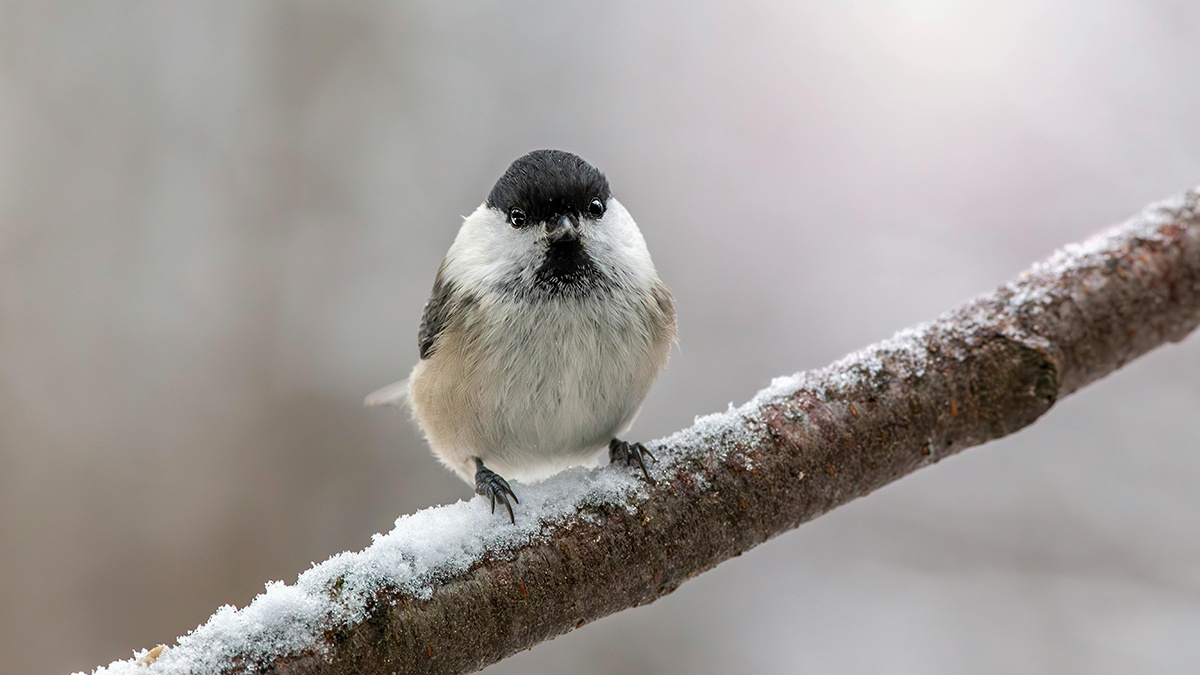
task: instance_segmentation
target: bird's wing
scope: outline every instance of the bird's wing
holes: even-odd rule
[[[453,285],[445,281],[439,268],[431,295],[424,308],[418,336],[419,357],[423,360],[432,356],[436,348],[438,338],[449,321],[454,304],[453,299]],[[409,383],[407,379],[386,386],[368,395],[365,400],[365,405],[369,407],[384,405],[404,406],[407,400]]]
[[[422,360],[430,357],[435,351],[438,337],[444,329],[450,318],[453,305],[454,286],[444,280],[442,270],[439,269],[430,298],[425,305],[418,335],[419,355]]]

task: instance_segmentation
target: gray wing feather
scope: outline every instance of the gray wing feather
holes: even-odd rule
[[[448,323],[453,305],[454,286],[444,280],[440,269],[431,295],[424,308],[422,319],[420,325],[418,339],[419,355],[422,360],[428,358],[433,354],[436,347],[437,339]]]

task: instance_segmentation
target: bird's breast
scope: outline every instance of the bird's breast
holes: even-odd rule
[[[606,298],[540,302],[513,302],[484,313],[493,319],[482,328],[475,358],[476,381],[487,383],[480,387],[477,414],[478,435],[491,453],[512,457],[507,463],[519,462],[518,456],[533,460],[570,457],[570,463],[580,462],[630,424],[657,373],[661,361],[648,337],[650,333],[648,309],[638,298]]]

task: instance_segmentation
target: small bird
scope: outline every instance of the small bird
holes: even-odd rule
[[[638,464],[647,480],[646,461],[655,459],[643,445],[618,439],[630,427],[659,372],[665,367],[677,329],[672,294],[658,275],[639,229],[625,207],[612,195],[605,175],[577,155],[557,150],[535,150],[515,160],[497,181],[486,199],[464,222],[439,269],[419,327],[419,359],[409,378],[367,396],[366,405],[407,404],[437,457],[495,505],[499,500],[515,524],[512,503],[520,503],[506,478],[535,482],[566,468],[591,461],[607,446],[611,463]]]

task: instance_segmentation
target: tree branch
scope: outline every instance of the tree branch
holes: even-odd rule
[[[475,670],[606,615],[660,598],[694,576],[814,517],[956,452],[1017,431],[1040,417],[1058,400],[1165,342],[1183,340],[1200,322],[1200,193],[1200,188],[1148,208],[1126,224],[1058,252],[999,289],[820,370],[780,379],[739,409],[698,419],[694,426],[653,444],[655,485],[647,485],[624,467],[571,470],[535,486],[524,486],[517,525],[490,514],[480,498],[399,518],[396,528],[359,553],[343,553],[303,573],[292,587],[276,582],[242,611],[224,606],[205,624],[163,651],[148,669],[117,661],[97,673],[461,673]]]

